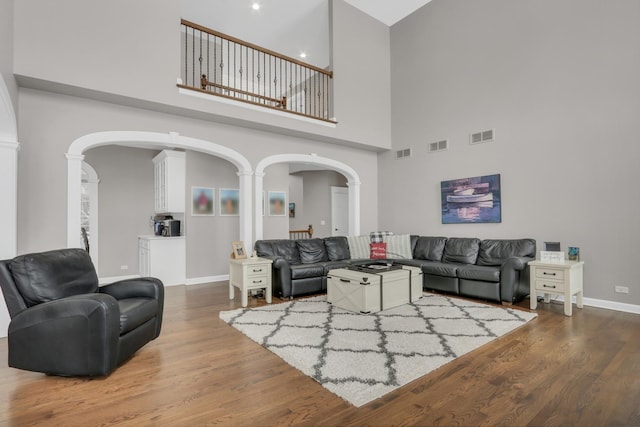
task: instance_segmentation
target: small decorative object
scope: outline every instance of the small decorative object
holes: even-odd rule
[[[579,261],[580,259],[580,251],[579,247],[568,247],[568,259],[574,261]]]
[[[269,191],[268,194],[269,212],[269,216],[285,216],[286,192],[282,191]]]
[[[214,216],[214,199],[215,189],[206,187],[192,187],[192,216]]]
[[[219,191],[220,207],[220,216],[235,216],[239,215],[239,189],[222,189],[222,187]]]
[[[295,203],[291,202],[289,204],[289,217],[291,218],[295,218]]]
[[[235,241],[233,242],[232,243],[233,252],[232,254],[232,258],[239,259],[247,258],[246,249],[245,251],[244,243],[241,241]]]
[[[561,250],[561,246],[560,242],[544,242],[544,250],[547,251],[556,251],[556,252]]]
[[[540,251],[540,258],[542,262],[555,263],[560,263],[560,264],[564,263],[565,257],[565,252],[559,251]]]
[[[472,177],[441,182],[441,212],[443,224],[476,223],[501,223],[501,201],[500,174]]]

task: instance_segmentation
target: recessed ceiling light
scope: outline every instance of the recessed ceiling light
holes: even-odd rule
[[[260,4],[256,2],[255,1],[252,5],[252,9],[257,11],[258,10],[260,9]]]
[[[306,56],[307,56],[305,52],[303,52],[299,54],[300,58],[306,58]]]

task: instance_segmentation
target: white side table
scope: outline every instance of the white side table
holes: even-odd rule
[[[537,294],[544,293],[544,300],[547,304],[550,300],[550,294],[560,294],[564,296],[564,313],[568,316],[572,316],[572,295],[576,294],[576,304],[578,308],[583,308],[583,261],[565,261],[562,263],[550,263],[539,261],[529,261],[530,273],[530,309],[537,309]]]
[[[247,258],[243,259],[230,259],[229,289],[229,295],[230,299],[234,299],[234,287],[237,287],[241,293],[241,301],[242,307],[246,307],[248,303],[248,291],[252,289],[265,289],[265,298],[267,303],[271,303],[272,299],[272,278],[271,274],[272,266],[272,260],[263,258]]]

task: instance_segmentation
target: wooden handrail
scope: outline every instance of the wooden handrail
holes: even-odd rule
[[[207,77],[204,73],[201,77],[201,89],[205,90],[209,87],[214,87],[220,89],[227,90],[231,92],[237,93],[265,100],[266,101],[273,102],[278,107],[287,109],[286,108],[287,97],[283,95],[282,99],[272,98],[251,92],[233,88],[233,87],[212,82],[208,81]]]
[[[236,43],[243,45],[272,56],[294,63],[303,67],[311,69],[319,73],[329,76],[329,78],[333,78],[333,71],[328,71],[323,69],[284,55],[242,40],[217,31],[181,18],[181,24],[212,35],[223,38]]]
[[[311,239],[314,231],[312,225],[310,224],[308,228],[309,229],[295,230],[290,230],[289,233],[289,237],[290,239],[307,238]]]

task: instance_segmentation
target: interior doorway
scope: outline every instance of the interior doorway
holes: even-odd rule
[[[346,236],[349,234],[348,223],[348,187],[341,187],[331,186],[331,236]]]

